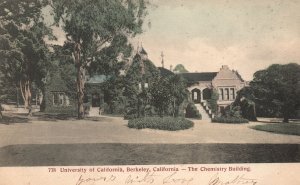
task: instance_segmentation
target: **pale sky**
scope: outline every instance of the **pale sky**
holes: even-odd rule
[[[244,79],[251,80],[254,72],[265,68],[271,64],[276,63],[300,63],[300,0],[152,0],[152,3],[158,5],[154,8],[149,9],[149,13],[147,20],[151,21],[150,29],[145,23],[145,33],[139,36],[138,40],[142,42],[143,46],[148,53],[149,57],[157,66],[161,66],[161,50],[165,55],[165,66],[167,69],[171,65],[182,64],[191,72],[202,72],[218,71],[222,65],[227,65],[232,69],[237,69]]]
[[[150,0],[153,5],[148,10],[149,14],[146,18],[144,33],[136,38],[132,43],[136,46],[139,40],[142,44],[149,56],[156,66],[161,66],[161,53],[163,50],[165,57],[165,67],[169,69],[171,65],[183,64],[190,72],[211,72],[218,71],[222,65],[227,65],[232,69],[238,70],[244,79],[251,80],[254,72],[265,68],[271,64],[275,63],[279,63],[283,64],[292,62],[296,63],[300,63],[300,0]]]

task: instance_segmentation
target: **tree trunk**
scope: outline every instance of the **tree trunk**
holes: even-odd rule
[[[288,107],[289,106],[285,106],[283,110],[283,119],[284,117],[283,122],[285,123],[289,123],[290,114],[289,110],[290,111]]]
[[[31,97],[32,96],[31,89],[31,84],[30,80],[21,80],[20,82],[20,86],[22,97],[24,101],[25,110],[26,109],[30,110],[28,112],[28,116],[31,116],[32,114]]]
[[[75,45],[74,52],[75,61],[75,65],[77,69],[77,82],[76,80],[77,86],[77,92],[78,110],[78,119],[83,119],[84,117],[84,108],[83,104],[84,92],[84,88],[85,72],[83,66],[81,62],[80,53],[81,55],[81,50],[80,43],[76,43]]]
[[[46,93],[45,88],[42,88],[41,90],[41,94],[39,95],[40,103],[40,110],[41,112],[45,112],[46,108],[46,102],[45,98],[46,100],[45,96],[46,98]]]
[[[3,119],[2,111],[2,107],[0,102],[0,119]]]
[[[289,116],[285,115],[284,116],[283,122],[285,123],[289,123]]]

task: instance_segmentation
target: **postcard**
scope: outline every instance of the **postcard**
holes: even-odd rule
[[[270,185],[300,185],[299,173],[300,169],[300,51],[300,1],[264,0],[241,1],[231,0],[15,0],[0,0],[0,185],[101,185],[110,184],[197,185],[201,184],[214,185]]]

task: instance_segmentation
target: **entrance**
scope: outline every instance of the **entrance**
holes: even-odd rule
[[[96,93],[92,94],[92,107],[100,107],[100,97],[99,93]]]
[[[206,100],[211,99],[212,91],[211,89],[207,88],[206,87],[203,91],[203,100]]]
[[[192,95],[192,99],[194,102],[195,103],[200,103],[201,101],[201,91],[198,89],[194,89],[191,91]]]

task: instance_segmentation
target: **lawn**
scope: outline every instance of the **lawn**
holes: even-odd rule
[[[281,134],[294,135],[300,135],[300,123],[275,123],[277,124],[273,124],[257,125],[250,128],[257,130],[270,132],[275,133]]]
[[[11,145],[0,148],[0,166],[50,166],[65,165],[69,166],[86,165],[129,165],[180,164],[207,164],[230,163],[279,163],[300,162],[300,145],[296,144],[121,144],[99,143],[97,144],[57,144],[35,145]]]

